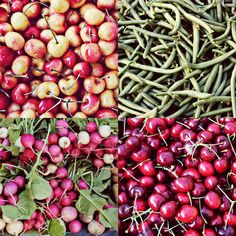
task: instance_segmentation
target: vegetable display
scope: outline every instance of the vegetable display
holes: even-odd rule
[[[155,236],[224,236],[232,236],[236,235],[236,118],[220,118],[216,119],[204,118],[199,119],[191,118],[176,119],[172,118],[152,118],[148,119],[138,118],[128,118],[119,124],[120,128],[120,144],[118,148],[119,159],[117,165],[119,172],[119,192],[118,199],[119,231],[120,235]]]
[[[117,0],[37,0],[0,0],[0,118],[64,118],[68,117],[81,118],[93,117],[100,118],[117,118],[118,66],[117,39],[118,32],[117,19],[118,11]]]
[[[0,125],[0,230],[16,236],[26,233],[37,235],[64,236],[67,231],[79,235],[82,229],[87,229],[89,234],[98,236],[111,229],[117,231],[117,222],[118,212],[117,208],[118,186],[118,170],[116,166],[118,137],[117,132],[117,121],[112,119],[74,119],[69,120],[55,119],[2,119]]]
[[[229,116],[236,117],[235,87],[236,71],[236,27],[235,0],[225,0],[134,0],[121,0],[120,4],[119,27],[119,102],[120,118],[131,117],[145,118],[190,116],[196,118],[213,116],[218,115],[222,117]]]

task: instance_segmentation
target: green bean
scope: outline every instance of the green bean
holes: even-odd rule
[[[205,104],[212,103],[221,102],[219,103],[224,102],[229,102],[231,101],[231,97],[229,96],[214,96],[216,97],[207,98],[209,99],[200,100],[196,102],[193,103],[193,105],[194,107]]]
[[[235,92],[236,93],[235,89],[236,83],[236,66],[235,64],[231,77],[231,93],[232,105],[233,117],[236,117],[236,96]]]
[[[216,76],[219,69],[219,64],[216,64],[213,68],[210,74],[209,75],[209,76],[206,82],[204,87],[203,92],[207,92],[209,91],[211,86],[212,86]]]
[[[199,25],[195,24],[193,24],[193,51],[192,55],[193,54],[192,62],[194,65],[197,61],[197,57],[199,50],[200,34],[199,29]]]
[[[124,106],[129,107],[136,110],[143,112],[147,112],[148,110],[142,106],[140,106],[132,102],[127,100],[120,97],[118,98],[119,102],[121,102]]]
[[[226,108],[219,109],[209,112],[204,113],[199,117],[208,117],[215,116],[220,114],[224,114],[225,113],[230,112],[232,111],[232,107],[228,107]]]
[[[163,95],[167,94],[172,95],[179,95],[192,97],[202,99],[206,99],[212,96],[212,94],[200,92],[189,90],[182,90],[184,91],[179,91],[163,92],[158,93]]]
[[[138,116],[142,114],[143,113],[141,113],[130,108],[122,105],[120,104],[118,104],[118,108],[121,110],[133,115]]]

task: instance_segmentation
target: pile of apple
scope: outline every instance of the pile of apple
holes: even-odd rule
[[[17,117],[26,118],[54,118],[72,117],[81,118],[91,117],[104,118],[117,118],[118,68],[117,37],[118,33],[117,26],[118,8],[117,0],[37,0],[0,0],[0,117],[13,118]]]

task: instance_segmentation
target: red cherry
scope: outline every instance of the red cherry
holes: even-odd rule
[[[12,50],[9,48],[5,46],[0,46],[0,65],[6,67],[6,66],[10,66],[15,58],[13,50]]]
[[[177,205],[175,201],[170,201],[165,203],[161,206],[160,211],[160,215],[165,219],[170,219],[175,217],[177,210]]]
[[[177,213],[177,219],[182,222],[185,223],[192,223],[195,219],[196,221],[196,219],[198,215],[198,211],[196,207],[188,205],[185,205],[180,208],[180,209]]]
[[[205,204],[209,207],[213,209],[218,209],[220,207],[221,203],[221,198],[219,194],[213,191],[211,191],[207,193],[204,199]]]

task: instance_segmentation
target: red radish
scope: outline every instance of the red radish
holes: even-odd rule
[[[70,222],[69,227],[70,232],[75,233],[79,233],[80,232],[82,228],[82,223],[81,225],[80,221],[76,220],[74,220]]]
[[[33,146],[35,142],[35,137],[31,134],[23,134],[21,137],[21,143],[22,143],[24,147],[29,148]]]
[[[3,191],[5,196],[10,197],[16,194],[18,190],[18,186],[15,184],[17,183],[15,183],[11,181],[12,182],[8,182],[4,187],[4,190]]]

